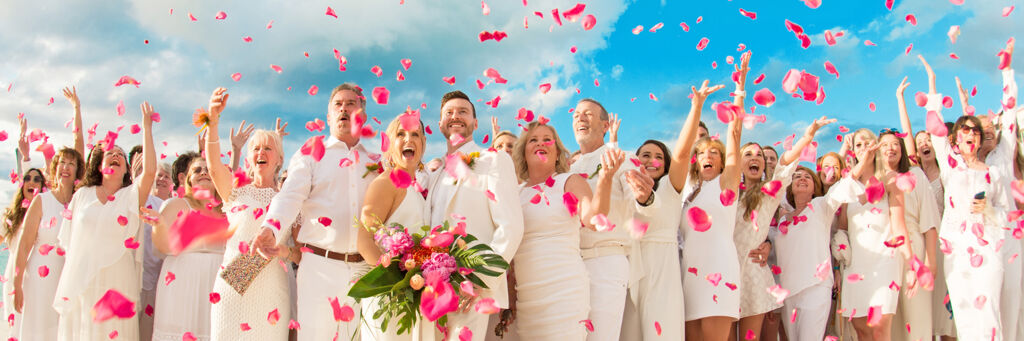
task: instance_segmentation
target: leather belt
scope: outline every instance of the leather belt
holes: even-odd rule
[[[353,263],[359,262],[363,262],[364,258],[358,253],[354,253],[350,254],[342,253],[335,252],[318,247],[314,245],[304,243],[300,246],[307,248],[311,251],[309,253],[330,259]]]

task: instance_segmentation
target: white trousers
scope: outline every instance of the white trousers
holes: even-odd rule
[[[963,340],[987,340],[1000,341],[1004,339],[1001,331],[1000,313],[1002,282],[1004,278],[1004,266],[1000,254],[995,252],[993,242],[986,246],[970,245],[976,254],[982,257],[982,264],[975,268],[971,263],[971,256],[967,251],[968,245],[959,245],[958,241],[952,241],[953,249],[951,253],[944,255],[945,259],[944,267],[950,302],[954,313],[958,339]]]
[[[305,341],[315,341],[334,340],[351,340],[358,337],[358,329],[361,317],[359,305],[347,295],[351,285],[358,275],[367,271],[368,265],[363,262],[351,263],[327,258],[311,254],[305,254],[302,259],[297,274],[297,290],[298,322],[301,327],[298,332],[298,340]],[[336,322],[330,302],[330,298],[337,298],[341,306],[350,305],[355,313],[354,319],[349,322]]]
[[[1004,280],[1002,281],[1001,304],[1001,321],[1004,340],[1021,340],[1017,337],[1021,332],[1020,328],[1021,306],[1024,302],[1021,295],[1022,287],[1022,274],[1021,259],[1014,259],[1013,263],[1009,263],[1011,257],[1015,257],[1020,258],[1021,248],[1021,242],[1012,237],[1012,231],[1006,233],[1004,242],[1000,250],[1004,267]]]
[[[591,307],[589,317],[595,330],[588,335],[587,341],[614,341],[619,339],[627,295],[627,289],[629,278],[629,261],[625,255],[609,255],[584,260],[590,281],[590,291],[591,295],[590,302]]]
[[[781,315],[786,333],[790,340],[799,341],[817,341],[823,339],[828,321],[831,307],[831,284],[827,282],[822,282],[801,291],[795,295],[785,298],[783,310]],[[795,321],[791,322],[791,316],[794,309],[798,312]]]

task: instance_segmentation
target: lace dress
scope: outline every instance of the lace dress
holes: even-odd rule
[[[240,295],[217,274],[213,290],[220,295],[220,302],[212,306],[211,340],[286,340],[288,336],[288,318],[291,314],[290,291],[285,269],[286,263],[280,260],[274,260],[263,269],[248,288],[244,295]],[[278,191],[274,188],[258,188],[251,184],[233,189],[231,194],[225,202],[224,209],[231,227],[235,229],[234,235],[227,241],[221,267],[227,266],[240,252],[240,244],[250,242],[258,233],[266,215],[257,213],[265,212],[271,200]],[[275,324],[268,323],[268,315],[276,309],[282,318]]]
[[[768,239],[769,226],[782,200],[786,198],[786,190],[792,180],[792,175],[799,162],[793,162],[788,165],[775,167],[773,181],[781,181],[781,188],[774,197],[762,193],[760,188],[746,189],[756,191],[762,196],[757,208],[751,211],[756,213],[756,217],[743,217],[747,207],[742,203],[741,196],[736,197],[736,227],[733,235],[740,265],[741,283],[740,317],[747,317],[766,313],[782,306],[768,291],[776,282],[770,268],[761,266],[748,257],[749,252],[755,249],[763,242]]]

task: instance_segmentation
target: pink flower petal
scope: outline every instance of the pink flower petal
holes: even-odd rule
[[[127,319],[134,317],[136,313],[135,304],[118,291],[110,289],[92,306],[93,322],[100,323],[108,320],[112,318]]]
[[[220,11],[216,14],[215,19],[218,20],[222,20],[226,19],[227,15],[225,12],[221,11]]]
[[[500,312],[500,307],[497,306],[493,298],[483,298],[478,300],[473,309],[478,313],[483,314],[492,314]]]
[[[1002,16],[1004,17],[1008,17],[1013,11],[1015,7],[1016,6],[1010,6],[1008,7],[1004,7],[1002,11]]]
[[[347,322],[351,321],[354,317],[354,310],[348,305],[341,306],[337,297],[328,298],[330,304],[332,308],[334,318],[336,322]]]
[[[767,289],[770,295],[772,295],[776,300],[776,304],[782,304],[785,299],[787,298],[790,293],[790,291],[781,287],[782,286],[777,284]]]
[[[756,103],[762,106],[766,107],[770,107],[775,102],[776,98],[774,94],[767,87],[757,91],[754,95],[754,99]]]
[[[775,198],[782,187],[782,184],[780,180],[775,180],[764,184],[761,189],[763,193]]]
[[[751,19],[752,20],[756,20],[757,16],[757,15],[755,12],[747,11],[741,8],[740,7],[739,11],[742,15],[747,17]]]
[[[325,147],[323,143],[323,136],[313,136],[308,139],[301,148],[300,151],[302,155],[307,155],[312,156],[314,160],[318,162],[321,161],[325,153]]]
[[[137,249],[140,245],[140,243],[133,238],[135,237],[130,237],[124,241],[124,246],[129,249]]]
[[[703,51],[707,46],[709,42],[709,39],[705,37],[701,39],[697,45],[696,48],[698,51]]]
[[[125,76],[120,77],[118,81],[113,86],[118,87],[124,85],[135,85],[138,89],[141,83],[137,80],[130,76],[125,75]],[[51,102],[52,104],[52,100],[51,98]]]
[[[407,188],[411,185],[412,181],[411,177],[408,173],[403,170],[399,169],[393,169],[390,174],[390,179],[395,187],[402,189]]]
[[[276,324],[280,319],[280,314],[277,308],[269,312],[267,318],[268,323],[272,325],[276,325]]]
[[[917,21],[916,17],[912,14],[908,14],[907,16],[906,14],[905,20],[911,24],[911,25],[915,26],[917,25]]]
[[[926,129],[931,135],[939,137],[944,137],[948,135],[948,130],[944,123],[939,117],[938,113],[934,111],[928,111],[926,118]]]
[[[885,195],[885,189],[882,183],[876,178],[872,177],[870,180],[865,192],[868,202],[872,203],[876,203],[883,199]]]
[[[231,77],[232,79],[237,82],[238,80],[239,82],[242,77],[242,74],[240,73],[235,73],[231,75]]]
[[[334,10],[329,6],[328,6],[326,10],[325,15],[333,17],[337,19],[338,17]]]
[[[638,219],[632,218],[627,225],[631,236],[633,239],[638,240],[642,238],[646,233],[648,229],[649,225],[648,223]]]
[[[865,278],[860,274],[854,273],[856,274],[851,274],[846,277],[847,281],[851,283],[855,283],[863,280]]]
[[[540,90],[542,94],[546,94],[551,88],[551,84],[549,83],[544,83],[539,86],[539,90]]]
[[[713,273],[705,276],[705,279],[709,282],[714,286],[718,286],[723,276],[719,273]]]
[[[723,206],[730,206],[734,203],[736,198],[736,192],[729,189],[725,189],[721,192],[720,196],[720,200]]]
[[[387,105],[390,93],[387,88],[383,87],[375,87],[372,92],[372,95],[376,103],[382,105]]]
[[[879,323],[881,319],[883,314],[881,310],[881,306],[870,306],[867,318],[869,318],[867,322],[868,326],[874,326]]]
[[[800,83],[802,77],[802,73],[795,69],[790,69],[784,77],[783,82],[783,88],[785,92],[791,94],[795,92],[797,88]]]
[[[314,85],[311,85],[307,92],[310,96],[315,96],[318,92],[318,86]]]
[[[48,276],[49,272],[50,272],[48,267],[45,265],[39,266],[37,270],[39,277],[44,278]]]
[[[839,76],[839,72],[836,69],[834,65],[829,61],[824,62],[824,66],[827,72],[834,75],[838,80]]]
[[[581,24],[585,31],[586,30],[590,30],[594,27],[596,23],[596,18],[591,14],[587,14],[583,19]]]
[[[450,284],[445,279],[439,278],[428,278],[426,280],[428,285],[422,290],[419,311],[425,319],[431,322],[435,321],[442,316],[457,310],[459,305],[459,297]]]
[[[569,192],[565,192],[563,195],[563,203],[571,216],[576,216],[578,213],[578,204],[579,202],[577,198],[573,193]]]
[[[907,172],[898,174],[896,178],[896,184],[897,188],[904,192],[912,192],[916,185],[916,178],[913,173]]]
[[[698,207],[695,206],[690,208],[687,212],[687,220],[689,224],[693,230],[699,232],[704,232],[711,228],[712,223],[712,219],[705,211]]]
[[[615,225],[608,220],[606,215],[602,214],[596,214],[591,218],[590,223],[594,225],[597,231],[609,231],[614,229]]]
[[[282,67],[279,67],[281,66],[271,64],[270,67],[272,69],[278,73],[282,73],[283,71]]]

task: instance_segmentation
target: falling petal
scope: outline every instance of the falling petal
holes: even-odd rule
[[[711,228],[712,223],[712,219],[705,211],[698,207],[695,206],[690,208],[687,212],[687,220],[689,224],[693,230],[699,232],[704,232]]]
[[[720,200],[723,206],[730,206],[735,202],[736,196],[736,192],[729,189],[725,189],[721,192],[720,196]]]
[[[382,105],[387,105],[390,93],[387,88],[383,87],[375,87],[372,92],[372,95],[376,103]]]
[[[944,137],[948,135],[948,130],[944,123],[939,117],[938,113],[934,111],[928,111],[926,118],[926,129],[931,135],[939,137]]]
[[[119,319],[128,319],[136,316],[135,302],[131,301],[118,291],[111,289],[106,292],[92,307],[92,312],[93,322],[100,323],[115,317]]]
[[[334,10],[329,6],[328,6],[324,15],[331,16],[337,19],[338,17]]]
[[[706,48],[709,43],[709,39],[705,37],[698,42],[696,48],[698,51],[702,51]]]
[[[770,107],[775,102],[776,98],[774,94],[768,88],[764,88],[757,91],[754,95],[754,99],[756,103],[765,107]]]

